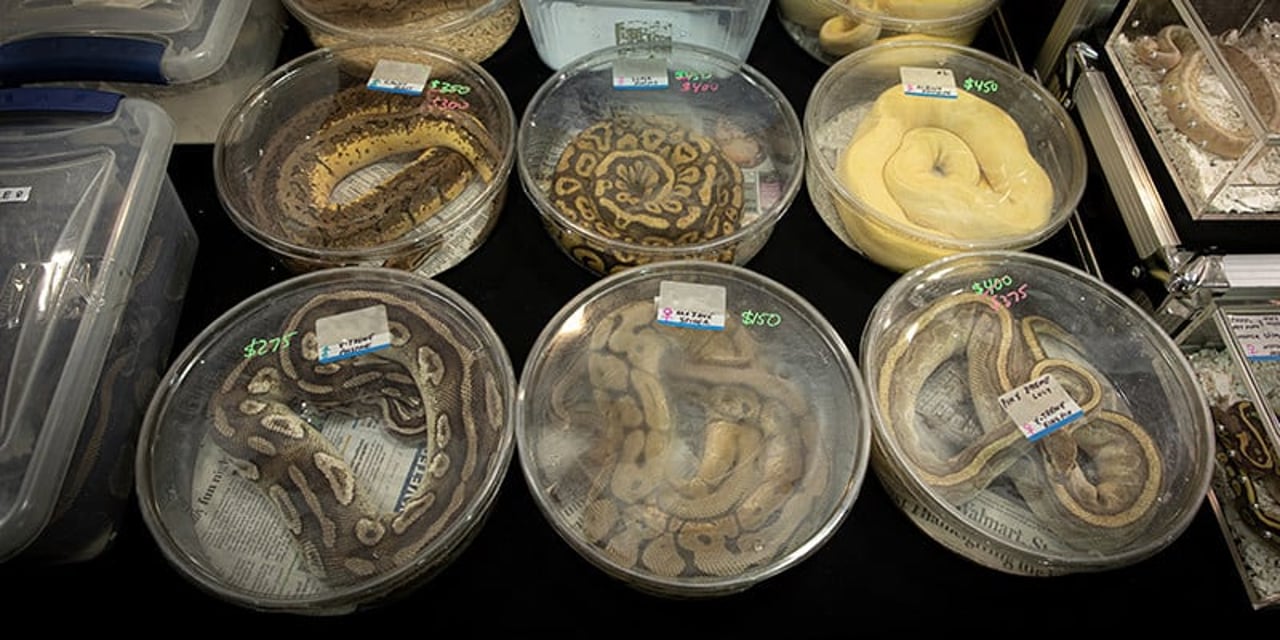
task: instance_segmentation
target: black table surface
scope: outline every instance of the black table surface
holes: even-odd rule
[[[563,542],[539,512],[514,459],[487,522],[460,557],[432,579],[386,604],[346,616],[322,619],[255,612],[226,603],[196,588],[165,561],[132,505],[111,548],[93,561],[63,566],[0,565],[0,606],[15,624],[21,615],[35,615],[41,632],[66,625],[131,632],[140,625],[175,636],[202,627],[220,635],[269,631],[372,634],[387,631],[427,635],[440,630],[471,635],[539,633],[600,637],[618,633],[661,637],[706,634],[718,636],[839,635],[902,629],[1012,634],[1106,632],[1112,624],[1143,629],[1184,627],[1205,620],[1211,629],[1252,627],[1280,621],[1272,611],[1253,611],[1207,500],[1187,530],[1160,553],[1136,564],[1103,572],[1047,578],[1018,577],[982,567],[934,543],[900,512],[870,471],[849,516],[826,544],[802,563],[737,595],[679,601],[644,594],[602,573]],[[598,279],[568,260],[548,238],[513,172],[507,203],[491,236],[475,253],[437,278],[475,304],[496,328],[519,372],[539,332],[564,303]],[[291,275],[266,251],[236,230],[219,203],[212,179],[210,146],[175,147],[168,170],[200,238],[200,247],[173,351],[176,355],[200,330],[239,301]],[[823,223],[803,189],[761,252],[745,265],[795,290],[824,314],[855,353],[869,311],[898,274],[872,264],[841,243]],[[781,88],[801,116],[810,91],[826,68],[796,47],[770,10],[748,61]],[[539,60],[523,22],[507,45],[484,64],[505,89],[518,115],[550,72]],[[1066,230],[1032,251],[1074,264],[1076,252]],[[312,48],[298,23],[288,22],[281,61]],[[1110,212],[1082,210],[1085,219],[1105,222]],[[1117,239],[1113,226],[1102,235]]]

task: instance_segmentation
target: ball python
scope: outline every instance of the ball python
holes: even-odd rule
[[[1214,154],[1231,159],[1239,158],[1259,140],[1243,122],[1229,122],[1223,114],[1216,113],[1206,105],[1200,90],[1208,61],[1189,28],[1176,24],[1164,27],[1154,36],[1142,36],[1134,41],[1138,60],[1165,72],[1160,84],[1161,102],[1172,125],[1196,145]],[[1224,60],[1239,79],[1250,100],[1258,110],[1264,126],[1271,131],[1280,131],[1280,85],[1241,48],[1218,41],[1216,45]]]
[[[211,439],[234,464],[238,474],[254,483],[275,506],[309,572],[333,586],[348,585],[423,561],[420,554],[463,516],[484,479],[504,423],[504,405],[494,366],[457,323],[405,297],[381,291],[356,289],[316,295],[296,309],[279,327],[281,336],[296,331],[299,341],[277,353],[243,360],[229,372],[210,398]],[[378,509],[342,454],[299,413],[303,406],[342,412],[378,414],[386,430],[409,446],[419,446],[427,470],[425,482],[405,500],[399,512]],[[315,327],[316,319],[378,305],[385,306],[391,337],[390,348],[321,365]]]
[[[894,224],[918,234],[940,236],[962,244],[1023,237],[1044,227],[1050,220],[1054,202],[1054,189],[1048,175],[1031,153],[1021,127],[1001,107],[962,89],[954,100],[907,95],[902,85],[893,85],[879,95],[836,160],[837,179],[874,215],[840,203],[839,216],[857,246],[880,264],[905,271],[953,252],[890,228]]]
[[[675,247],[710,242],[737,232],[742,221],[744,200],[742,171],[713,139],[686,128],[674,117],[651,115],[619,115],[588,126],[572,138],[561,153],[552,173],[549,196],[553,206],[570,224],[613,241],[648,247]],[[597,273],[610,273],[648,261],[640,253],[611,249],[572,232],[553,232],[570,255]],[[716,259],[732,262],[732,249],[719,253]]]
[[[876,396],[885,427],[909,472],[942,499],[956,505],[964,504],[1002,477],[1007,477],[1042,523],[1069,544],[1096,551],[1119,548],[1137,537],[1156,510],[1164,472],[1163,457],[1152,436],[1125,411],[1114,389],[1081,357],[1083,353],[1063,328],[1040,316],[1014,317],[1006,307],[994,307],[985,295],[968,293],[945,297],[898,323],[878,366]],[[1033,443],[1026,438],[997,402],[1000,395],[1047,373],[1052,376],[1081,407],[1085,416]],[[964,363],[966,395],[971,401],[981,432],[962,442],[950,442],[928,427],[927,417],[918,413],[917,401],[932,375],[954,358]]]
[[[331,97],[314,102],[286,120],[266,144],[251,180],[250,191],[258,224],[273,235],[288,242],[312,248],[345,249],[375,247],[395,241],[421,227],[476,180],[487,183],[494,178],[500,152],[497,144],[478,117],[464,111],[438,109],[424,98],[367,89],[361,86],[343,89]],[[374,188],[347,202],[333,200],[334,188],[350,175],[377,162],[413,154],[413,160]]]
[[[1215,432],[1218,445],[1215,457],[1226,476],[1227,484],[1242,518],[1262,536],[1280,545],[1280,510],[1275,506],[1280,495],[1280,469],[1277,465],[1267,432],[1257,409],[1251,401],[1241,400],[1228,406],[1210,405],[1217,428]],[[1264,503],[1260,498],[1263,492],[1270,497],[1269,504]]]
[[[875,21],[859,21],[847,10],[838,10],[839,4],[845,4],[865,14],[880,16],[897,21],[914,20],[929,22],[976,16],[995,4],[990,0],[780,0],[781,10],[788,20],[808,30],[817,31],[819,49],[827,55],[841,57],[860,49],[879,43],[906,40],[923,40],[968,45],[973,39],[980,24],[943,24],[934,32],[913,32],[886,35],[883,25]]]
[[[630,303],[608,314],[590,331],[585,382],[579,365],[551,389],[551,410],[573,429],[591,430],[589,450],[579,457],[586,487],[578,517],[581,535],[616,566],[639,573],[668,578],[734,577],[793,551],[798,538],[814,528],[813,512],[829,482],[830,462],[818,439],[818,426],[810,407],[812,402],[801,385],[774,372],[762,361],[758,345],[744,327],[730,324],[723,332],[666,327],[657,323],[652,301]]]

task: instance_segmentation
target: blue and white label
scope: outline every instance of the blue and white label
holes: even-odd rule
[[[26,202],[30,199],[31,187],[0,187],[0,203],[15,203]]]
[[[366,86],[370,89],[408,95],[421,95],[424,91],[430,76],[431,69],[428,65],[398,61],[380,59],[376,64]]]
[[[669,86],[667,62],[665,58],[620,58],[612,64],[613,82],[613,87],[618,90],[666,90]]]
[[[1083,410],[1049,374],[1045,374],[1018,387],[1002,395],[998,399],[1001,406],[1028,440],[1035,441],[1083,417]]]
[[[715,330],[723,330],[725,326],[726,290],[721,286],[669,281],[660,282],[659,295],[655,300],[657,322],[662,325],[674,327]]]
[[[1231,330],[1248,360],[1254,362],[1280,361],[1280,315],[1270,314],[1227,314]]]
[[[900,67],[900,76],[906,95],[945,99],[955,99],[959,96],[953,72],[949,69],[912,67]]]
[[[318,362],[323,364],[367,354],[389,347],[392,342],[384,304],[321,318],[316,321],[317,347],[319,351]]]

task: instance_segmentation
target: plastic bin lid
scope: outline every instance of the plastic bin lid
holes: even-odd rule
[[[101,92],[69,89],[0,89],[0,561],[15,555],[38,536],[50,517],[75,450],[110,343],[128,296],[138,258],[163,182],[174,133],[171,119],[155,104]]]
[[[102,81],[122,81],[167,84],[189,83],[209,76],[225,64],[253,0],[17,0],[0,0],[0,77],[11,82]]]

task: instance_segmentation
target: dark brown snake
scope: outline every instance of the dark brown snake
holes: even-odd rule
[[[210,400],[213,439],[235,463],[239,473],[256,484],[275,504],[310,571],[330,584],[349,584],[421,561],[420,553],[460,518],[486,473],[505,421],[503,399],[494,365],[455,322],[399,296],[379,291],[356,290],[317,295],[290,315],[280,328],[281,335],[297,330],[297,343],[272,355],[244,360],[226,378]],[[328,410],[348,412],[370,410],[381,416],[383,425],[408,446],[422,446],[421,457],[427,462],[427,478],[396,513],[375,507],[348,464],[330,442],[298,413],[303,404]],[[377,305],[385,306],[392,338],[390,348],[327,364],[319,364],[315,330],[316,319]]]
[[[1251,401],[1243,400],[1227,406],[1212,405],[1211,410],[1217,426],[1216,433],[1218,446],[1215,457],[1226,474],[1227,483],[1242,518],[1262,536],[1275,544],[1280,544],[1280,510],[1275,505],[1280,494],[1280,468],[1276,464],[1274,453],[1260,415]],[[1271,499],[1271,505],[1264,504],[1259,497],[1265,492]]]
[[[665,116],[620,115],[589,126],[572,138],[561,154],[551,178],[551,203],[570,223],[612,241],[651,247],[676,247],[707,242],[733,234],[743,222],[743,173],[714,139],[685,128],[677,119]],[[616,250],[576,233],[551,231],[569,255],[597,273],[611,273],[649,261],[639,253]],[[716,257],[722,261],[732,261],[731,249]]]

